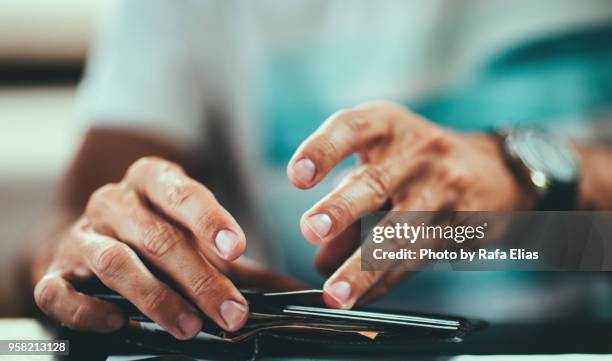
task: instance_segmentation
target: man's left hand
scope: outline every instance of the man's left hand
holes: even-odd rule
[[[321,245],[318,258],[341,265],[324,284],[324,299],[330,307],[351,308],[357,303],[383,295],[408,273],[395,271],[362,271],[360,250],[352,251],[358,243],[347,239],[353,225],[365,214],[378,210],[389,201],[392,211],[434,211],[443,210],[470,211],[491,210],[495,211],[529,209],[533,207],[532,196],[515,178],[507,166],[498,140],[491,135],[459,133],[440,127],[399,105],[387,102],[376,102],[337,112],[330,117],[309,137],[300,146],[289,163],[287,173],[291,182],[300,189],[308,189],[322,181],[338,163],[354,153],[359,154],[360,166],[345,178],[337,187],[302,215],[300,228],[307,241]],[[353,254],[347,254],[347,246]]]

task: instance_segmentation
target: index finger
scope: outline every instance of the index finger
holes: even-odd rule
[[[297,187],[304,189],[310,188],[318,183],[340,162],[354,152],[390,133],[390,123],[388,114],[374,108],[360,108],[340,111],[330,117],[310,136],[302,143],[290,161],[287,170],[288,179]]]
[[[212,193],[205,186],[191,178],[177,165],[161,159],[148,157],[141,159],[132,165],[126,174],[126,182],[139,193],[144,195],[166,215],[178,222],[191,231],[197,240],[200,247],[208,247],[212,242],[220,257],[227,260],[233,260],[239,257],[244,251],[246,247],[246,238],[241,228],[231,215],[220,205]]]

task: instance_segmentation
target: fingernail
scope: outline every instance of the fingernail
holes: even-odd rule
[[[293,172],[295,177],[303,184],[308,184],[314,179],[315,175],[316,167],[313,161],[307,158],[305,158],[300,160],[293,165]]]
[[[238,235],[232,231],[226,230],[220,230],[217,234],[215,241],[216,247],[222,257],[227,259],[233,252],[238,242]]]
[[[222,317],[226,323],[229,330],[234,331],[239,327],[246,315],[246,307],[238,302],[231,300],[227,300],[221,304],[220,308],[220,312]]]
[[[306,223],[309,228],[320,238],[324,237],[330,232],[332,224],[331,218],[326,214],[316,214],[311,216],[306,219]]]
[[[195,314],[191,312],[184,312],[178,316],[177,322],[180,329],[183,334],[186,338],[192,338],[201,330],[202,326],[202,321],[200,317]]]
[[[113,313],[108,316],[106,321],[107,323],[108,328],[112,330],[116,330],[122,327],[124,323],[124,318],[121,314]]]
[[[83,278],[89,277],[93,275],[91,271],[88,268],[84,267],[76,267],[73,271],[74,275],[78,277]]]
[[[326,292],[331,296],[339,303],[342,305],[347,305],[351,294],[351,286],[348,282],[344,281],[338,281],[333,283],[327,287]]]

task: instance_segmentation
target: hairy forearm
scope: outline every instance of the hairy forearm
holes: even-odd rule
[[[578,204],[578,209],[585,210],[612,210],[612,148],[605,146],[578,146],[578,150],[581,166],[581,174]]]

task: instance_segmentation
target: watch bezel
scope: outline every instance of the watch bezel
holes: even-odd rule
[[[506,153],[524,168],[525,175],[537,193],[542,195],[548,192],[550,188],[555,186],[555,184],[571,184],[577,182],[579,170],[578,167],[578,159],[574,147],[565,137],[549,132],[537,129],[519,129],[505,132],[505,137],[504,146]],[[569,167],[569,172],[565,169],[568,174],[563,177],[557,177],[561,172],[552,172],[539,164],[532,160],[538,157],[527,143],[534,140],[537,142],[546,142],[546,146],[554,145],[557,150],[564,153],[563,157]],[[531,140],[526,138],[531,136]]]

